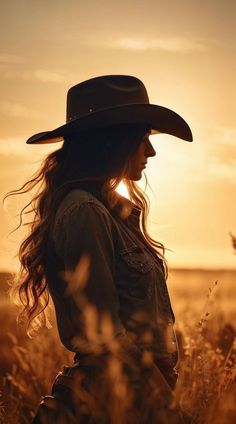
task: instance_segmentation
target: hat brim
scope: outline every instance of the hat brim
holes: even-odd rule
[[[153,133],[166,133],[182,139],[189,142],[193,140],[191,129],[183,118],[173,111],[162,106],[147,104],[130,104],[117,107],[92,112],[77,119],[71,121],[51,131],[40,132],[32,136],[27,140],[26,144],[45,144],[63,141],[64,137],[87,129],[98,128],[115,125],[133,123],[144,123],[150,125]]]

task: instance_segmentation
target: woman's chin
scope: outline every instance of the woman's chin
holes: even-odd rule
[[[126,176],[125,178],[129,180],[136,181],[140,180],[142,177],[142,170],[139,170],[135,172],[129,172]]]
[[[130,180],[135,181],[139,181],[142,177],[142,173],[141,172],[134,175],[133,174],[130,178]]]

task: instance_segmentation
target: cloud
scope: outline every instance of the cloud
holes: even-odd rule
[[[29,73],[29,78],[32,77],[39,81],[43,82],[61,83],[65,82],[66,78],[66,75],[63,73],[54,72],[42,69],[39,69],[32,72],[31,75]]]
[[[214,157],[218,158],[218,161],[223,162],[227,164],[233,164],[236,160],[236,127],[217,127],[215,128],[206,129],[205,133],[210,142],[207,142],[206,145],[207,150],[210,157]]]
[[[194,142],[190,147],[191,153],[187,158],[186,155],[185,146],[179,145],[177,153],[175,150],[175,146],[165,144],[163,148],[171,167],[178,163],[180,176],[184,178],[183,171],[193,180],[197,182],[210,182],[215,181],[230,183],[234,184],[236,181],[236,127],[206,127],[196,128]]]
[[[24,137],[8,137],[0,139],[0,155],[6,156],[7,155],[18,155],[23,156],[27,154],[27,147],[25,143],[24,142]],[[26,136],[25,139],[26,141]]]
[[[11,117],[22,118],[37,118],[41,117],[41,115],[38,111],[32,110],[28,108],[23,105],[17,103],[5,102],[7,101],[3,102],[0,102],[0,110],[6,115]]]
[[[71,81],[72,79],[70,75],[63,71],[52,71],[44,69],[36,69],[34,70],[13,71],[9,70],[5,72],[5,78],[12,80],[20,79],[26,81],[38,81],[44,83],[66,83]]]
[[[189,175],[191,175],[194,180],[203,181],[222,181],[234,184],[236,183],[236,157],[230,157],[225,154],[221,152],[216,150],[215,154],[211,154],[207,149],[203,154],[190,160],[189,165]]]
[[[110,40],[102,40],[102,41],[91,39],[87,39],[87,44],[91,46],[92,45],[98,47],[113,49],[118,49],[138,51],[154,51],[156,50],[161,51],[181,53],[189,53],[192,51],[201,51],[206,49],[206,44],[201,41],[187,38],[183,37],[166,37],[154,38],[128,37],[119,38]]]
[[[227,146],[235,146],[236,136],[236,127],[228,127],[212,126],[206,127],[208,126],[205,126],[200,129],[199,135],[204,136],[206,139],[206,144],[210,146],[211,146],[212,143],[213,147],[216,143]]]
[[[0,64],[14,64],[21,63],[25,62],[25,59],[23,57],[6,53],[0,53]]]
[[[234,127],[221,127],[216,129],[216,133],[219,139],[223,144],[227,145],[231,145],[235,146],[236,138],[236,128]]]
[[[236,149],[234,144],[233,146],[231,136],[234,132],[233,128],[225,134],[222,130],[222,142],[220,144],[218,136],[215,139],[215,130],[213,129],[208,135],[212,140],[210,144],[205,141],[202,137],[196,137],[196,142],[191,145],[172,143],[167,143],[166,140],[169,137],[165,135],[151,136],[154,137],[159,137],[159,142],[158,151],[163,160],[159,160],[158,168],[164,179],[168,174],[173,169],[178,168],[178,174],[177,179],[186,179],[186,175],[192,181],[197,182],[203,182],[222,181],[232,183],[236,183]],[[227,134],[231,134],[228,138]],[[164,143],[160,143],[161,139]]]
[[[26,141],[30,134],[26,135],[11,137],[5,137],[0,139],[0,156],[17,156],[28,157],[28,160],[31,159],[29,162],[34,166],[44,158],[48,154],[56,149],[54,144],[42,145],[26,145]],[[57,148],[59,148],[62,143],[57,143]]]
[[[222,162],[219,158],[215,157],[211,159],[211,161],[208,166],[208,174],[212,177],[216,177],[221,179],[226,180],[232,183],[236,183],[236,160],[232,160],[231,163]]]

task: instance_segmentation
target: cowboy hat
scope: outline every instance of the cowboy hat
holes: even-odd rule
[[[28,144],[41,144],[62,141],[64,136],[79,132],[86,129],[103,127],[129,123],[142,123],[150,125],[152,133],[166,133],[177,137],[187,141],[192,141],[192,134],[190,128],[183,118],[173,111],[162,106],[150,104],[146,89],[142,81],[135,77],[124,75],[108,75],[93,78],[80,83],[70,88],[67,94],[67,116],[65,124],[53,130],[38,133],[30,137],[27,141]]]

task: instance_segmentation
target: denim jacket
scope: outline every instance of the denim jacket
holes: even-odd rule
[[[114,331],[114,337],[123,342],[131,354],[138,356],[145,350],[151,352],[155,363],[160,370],[173,369],[178,361],[178,351],[176,338],[173,326],[175,320],[171,305],[164,274],[163,262],[146,241],[140,229],[140,209],[131,202],[121,196],[115,208],[109,211],[97,197],[87,191],[76,189],[69,192],[60,204],[56,214],[50,242],[50,250],[48,258],[48,268],[49,289],[55,306],[59,335],[62,342],[69,350],[83,354],[90,353],[90,345],[85,335],[84,322],[82,315],[81,307],[68,290],[68,285],[62,277],[64,272],[74,272],[83,254],[87,252],[90,262],[88,278],[84,291],[90,305],[94,305],[99,317],[101,313],[107,313],[111,319]],[[132,211],[125,219],[121,218],[118,212],[122,204],[123,211],[127,208]]]

